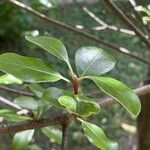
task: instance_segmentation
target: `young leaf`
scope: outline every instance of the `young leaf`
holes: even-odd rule
[[[42,132],[51,140],[52,140],[58,144],[61,144],[62,138],[62,132],[54,126],[52,126],[48,127],[42,128]]]
[[[98,104],[93,101],[89,98],[88,97],[84,97],[80,96],[76,97],[76,99],[70,96],[63,96],[59,98],[59,101],[62,106],[66,107],[66,109],[67,109],[71,112],[79,115],[88,116],[92,114],[96,114],[98,113],[100,109]]]
[[[13,139],[12,145],[12,149],[15,150],[24,150],[28,144],[32,139],[34,134],[34,129],[30,130],[28,130],[21,132],[16,133]]]
[[[125,85],[119,81],[112,78],[104,77],[95,77],[87,76],[89,77],[85,77],[90,79],[92,80],[96,83],[98,87],[102,89],[105,93],[116,99],[118,101],[125,107],[128,112],[130,112],[135,118],[138,115],[141,109],[141,104],[139,99],[137,95],[129,88]]]
[[[113,57],[105,51],[102,49],[95,47],[90,46],[88,47],[83,47],[77,50],[75,57],[76,65],[76,66],[79,76],[89,75],[92,76],[98,76],[106,73],[112,69],[115,65],[115,61]]]
[[[50,53],[62,60],[66,62],[69,62],[67,51],[65,47],[62,42],[55,38],[46,36],[38,36],[34,37],[30,36],[25,36],[26,39],[31,42],[39,46]]]
[[[34,97],[25,96],[22,96],[18,97],[14,99],[14,103],[18,104],[20,107],[25,108],[31,110],[36,110],[38,107],[38,101],[33,98]]]
[[[0,84],[14,84],[14,83],[18,84],[22,84],[23,82],[19,79],[10,74],[6,74],[0,77]]]
[[[51,88],[46,89],[43,94],[42,100],[44,100],[50,102],[50,104],[54,105],[55,106],[61,108],[65,108],[59,103],[58,99],[61,95],[62,97],[63,91],[59,89],[54,87],[49,87]]]
[[[40,59],[36,58],[22,56],[12,53],[6,53],[1,55],[0,56],[0,70],[9,74],[11,74],[20,79],[26,82],[34,83],[41,82],[53,82],[57,81],[61,79],[68,80],[63,78],[58,72],[57,73],[53,67]]]
[[[31,84],[27,85],[34,94],[39,98],[41,98],[43,94],[44,90],[45,89],[41,86],[37,84]]]
[[[91,143],[99,148],[99,149],[104,150],[118,150],[118,144],[115,142],[107,138],[103,130],[97,126],[93,124],[86,121],[84,121],[80,119],[77,119],[82,122],[82,126],[84,130],[84,132],[86,136]]]

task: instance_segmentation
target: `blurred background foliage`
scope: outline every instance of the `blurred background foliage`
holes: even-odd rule
[[[43,58],[56,66],[56,67],[63,75],[67,76],[68,72],[68,69],[65,64],[41,49],[25,40],[24,35],[29,34],[34,36],[39,35],[49,35],[57,38],[64,43],[68,51],[72,65],[74,66],[74,56],[77,49],[83,46],[90,46],[92,45],[103,48],[114,56],[117,62],[116,67],[109,73],[107,75],[122,81],[132,88],[138,87],[142,81],[146,78],[148,67],[147,65],[134,59],[113,51],[109,48],[75,34],[65,29],[56,27],[55,25],[50,24],[43,20],[23,10],[17,8],[8,2],[2,1],[0,3],[0,54],[7,52],[13,52],[30,56]],[[105,30],[97,30],[99,24],[96,22],[84,12],[74,3],[65,4],[65,1],[49,0],[36,0],[32,1],[28,0],[20,0],[21,2],[55,19],[66,23],[72,26],[79,28],[105,40],[109,42],[128,49],[134,54],[138,55],[146,59],[150,57],[147,47],[141,42],[139,38],[134,35],[131,35],[107,29]],[[136,123],[121,105],[117,104],[103,111],[97,116],[91,116],[89,119],[104,129],[108,136],[118,141],[121,146],[126,146],[127,141],[132,147],[135,142],[133,136],[136,134],[135,131],[128,131],[123,124],[128,124],[134,127]],[[81,5],[86,7],[102,20],[108,24],[127,29],[113,14],[106,6],[103,2],[88,3],[86,0],[81,3]],[[77,123],[72,123],[69,128],[68,137],[69,147],[72,147],[72,150],[83,149],[96,150],[96,148],[91,147],[84,136],[83,138],[82,132]],[[30,144],[26,149],[31,150],[45,150],[50,149],[49,146],[53,149],[57,149],[57,145],[41,134],[41,132],[37,132]],[[91,92],[91,96],[99,101],[106,96],[97,90],[93,83],[89,81],[85,81],[82,85],[84,88],[84,93],[88,95]],[[149,18],[150,5],[144,0],[140,2],[141,7],[138,8],[142,16],[145,17],[145,23],[149,25]],[[114,1],[128,17],[134,15],[133,11],[127,1],[119,0]],[[9,145],[13,134],[8,137],[7,134],[4,140],[3,135],[0,135],[0,144],[1,150],[10,149]],[[66,89],[68,88],[62,80],[58,82],[43,86],[54,86]],[[5,91],[0,91],[0,94],[8,97],[12,97],[12,95],[6,95]]]

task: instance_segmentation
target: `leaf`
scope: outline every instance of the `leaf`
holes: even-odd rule
[[[53,55],[57,57],[62,60],[63,60],[68,63],[69,61],[67,51],[65,47],[62,42],[55,38],[46,36],[38,36],[34,37],[30,36],[25,36],[26,39],[31,42],[39,46]]]
[[[51,88],[46,89],[43,94],[42,100],[50,102],[50,104],[54,105],[55,106],[61,108],[65,108],[59,103],[58,99],[61,95],[62,97],[63,91],[59,89],[54,87],[49,87]]]
[[[91,98],[79,96],[75,98],[74,98],[70,96],[63,96],[59,98],[59,100],[60,104],[73,113],[80,115],[87,116],[92,115],[90,114],[95,114],[99,113],[100,107],[99,109],[99,105],[90,99]]]
[[[15,111],[8,109],[0,109],[0,116],[2,116],[5,120],[10,121],[16,122],[28,120],[29,120],[33,119],[27,116],[25,116],[17,115]]]
[[[30,89],[37,97],[41,98],[43,94],[44,90],[45,89],[41,86],[37,84],[31,84],[27,85]]]
[[[18,97],[14,99],[14,103],[18,104],[20,107],[25,108],[31,110],[37,110],[38,106],[38,104],[37,99],[36,101],[33,97],[25,96],[21,96],[19,97]]]
[[[12,149],[15,150],[24,150],[28,144],[32,139],[34,134],[34,129],[30,130],[28,130],[21,132],[16,133],[13,139],[12,145]]]
[[[38,146],[40,145],[32,144],[34,145],[29,145],[28,148],[30,150],[41,150],[43,149]]]
[[[61,144],[62,138],[62,133],[59,129],[54,126],[52,126],[48,127],[42,128],[42,132],[51,140],[52,140],[58,144]]]
[[[119,81],[112,78],[104,77],[95,77],[87,76],[89,77],[85,77],[90,79],[92,80],[96,83],[99,88],[100,88],[107,94],[114,98],[124,106],[129,113],[131,113],[135,118],[138,115],[141,109],[141,104],[139,99],[137,95],[128,87]]]
[[[82,76],[87,75],[94,76],[98,76],[106,73],[112,69],[115,65],[116,62],[112,56],[102,49],[95,47],[90,46],[88,47],[83,47],[77,50],[75,57],[76,67],[79,75]]]
[[[91,143],[96,146],[102,150],[118,150],[118,144],[115,142],[107,138],[103,130],[97,126],[93,124],[86,121],[84,121],[80,119],[77,119],[82,122],[82,126],[84,130],[84,132],[86,136]]]
[[[32,83],[43,82],[53,82],[57,81],[61,79],[65,79],[57,72],[56,72],[52,66],[46,63],[40,59],[36,58],[22,56],[12,53],[6,53],[1,55],[0,56],[0,70],[6,73],[11,74],[20,79],[23,81]]]
[[[10,74],[6,74],[0,77],[0,84],[11,84],[15,83],[18,84],[22,84],[23,82],[19,79]]]

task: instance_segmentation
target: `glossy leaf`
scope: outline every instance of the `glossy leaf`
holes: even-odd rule
[[[86,77],[92,80],[96,83],[99,88],[100,88],[107,94],[114,98],[123,105],[126,109],[128,111],[135,117],[138,115],[141,109],[141,104],[139,99],[137,95],[128,87],[119,81],[112,78],[104,77]]]
[[[26,39],[31,42],[39,46],[50,53],[59,58],[62,60],[63,60],[68,63],[69,61],[67,51],[65,47],[62,42],[55,38],[46,36],[39,36],[35,37],[29,36],[25,36]]]
[[[34,129],[30,130],[28,130],[21,132],[16,133],[13,139],[12,148],[14,150],[22,150],[26,149],[26,147],[31,140],[32,140],[34,133]]]
[[[102,49],[95,47],[90,46],[88,47],[83,47],[77,50],[75,57],[76,65],[76,66],[79,76],[89,75],[92,76],[98,76],[106,73],[112,69],[115,65],[115,61],[113,57],[105,51]]]
[[[84,132],[86,136],[91,143],[99,148],[99,149],[104,150],[118,150],[118,144],[115,142],[106,137],[106,136],[103,130],[97,126],[93,124],[86,121],[84,121],[80,119],[78,120],[82,122],[82,126],[84,130]]]
[[[51,140],[57,143],[57,144],[61,144],[62,138],[62,132],[54,126],[52,126],[48,127],[42,128],[42,132]]]
[[[2,76],[0,76],[0,84],[14,84],[14,83],[18,84],[22,84],[23,82],[19,79],[10,74],[6,74]]]
[[[40,59],[36,58],[22,56],[12,53],[6,53],[1,55],[0,56],[0,70],[6,73],[11,74],[20,79],[23,81],[32,83],[43,82],[54,82],[64,78],[57,72],[55,70],[52,66],[46,63]]]
[[[46,89],[43,94],[42,100],[47,101],[51,104],[55,106],[61,108],[65,108],[59,103],[58,99],[61,95],[62,97],[63,91],[59,89],[54,87],[49,87],[51,88]]]
[[[34,97],[25,96],[22,96],[18,97],[14,99],[14,103],[18,104],[20,107],[25,108],[31,110],[36,110],[38,107],[38,101],[33,98]]]
[[[27,85],[30,89],[37,97],[41,98],[43,94],[44,90],[45,89],[41,86],[37,84],[29,84],[31,85]]]
[[[100,109],[98,104],[91,100],[90,98],[86,97],[79,96],[75,98],[74,98],[70,96],[63,96],[59,98],[59,101],[62,106],[66,107],[66,109],[67,109],[71,112],[79,115],[88,116],[92,114],[96,114],[98,113]]]

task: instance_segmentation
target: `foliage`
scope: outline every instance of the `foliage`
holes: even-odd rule
[[[82,91],[79,91],[79,85],[84,79],[88,79],[93,80],[96,85],[109,95],[114,98],[122,104],[126,109],[129,112],[135,117],[139,114],[141,107],[139,99],[128,87],[119,81],[111,78],[105,77],[100,76],[110,71],[115,65],[115,61],[113,57],[105,51],[99,48],[95,47],[83,47],[77,50],[75,58],[76,66],[78,73],[78,78],[74,71],[70,63],[66,48],[60,41],[54,38],[45,36],[38,36],[36,37],[26,36],[26,39],[35,44],[39,46],[51,54],[59,58],[64,61],[67,65],[71,74],[69,79],[65,77],[56,71],[55,67],[44,61],[38,58],[34,58],[23,56],[17,54],[11,53],[7,53],[0,55],[0,70],[8,74],[11,74],[20,80],[24,82],[29,84],[29,88],[32,90],[36,97],[35,99],[28,97],[20,97],[14,100],[18,105],[27,109],[31,110],[34,115],[32,119],[37,119],[41,117],[47,109],[51,108],[51,105],[62,109],[77,115],[77,120],[79,120],[82,124],[83,129],[85,130],[85,134],[91,143],[103,150],[109,150],[118,149],[117,143],[112,141],[106,137],[102,129],[95,125],[83,120],[81,118],[89,116],[93,114],[97,114],[100,110],[98,103],[83,94]],[[51,88],[45,89],[34,83],[55,82],[59,80],[63,80],[69,84],[73,85],[74,93],[71,93],[62,89]],[[21,136],[20,141],[17,145],[26,145],[31,139],[31,134],[27,134],[24,130],[23,134],[17,132],[13,140],[16,141],[16,137]],[[49,137],[60,143],[57,136],[53,133],[49,133]],[[7,120],[8,117],[2,116]],[[42,130],[44,133],[47,128]],[[26,117],[24,116],[20,116],[21,118]],[[2,112],[5,110],[1,110]]]

